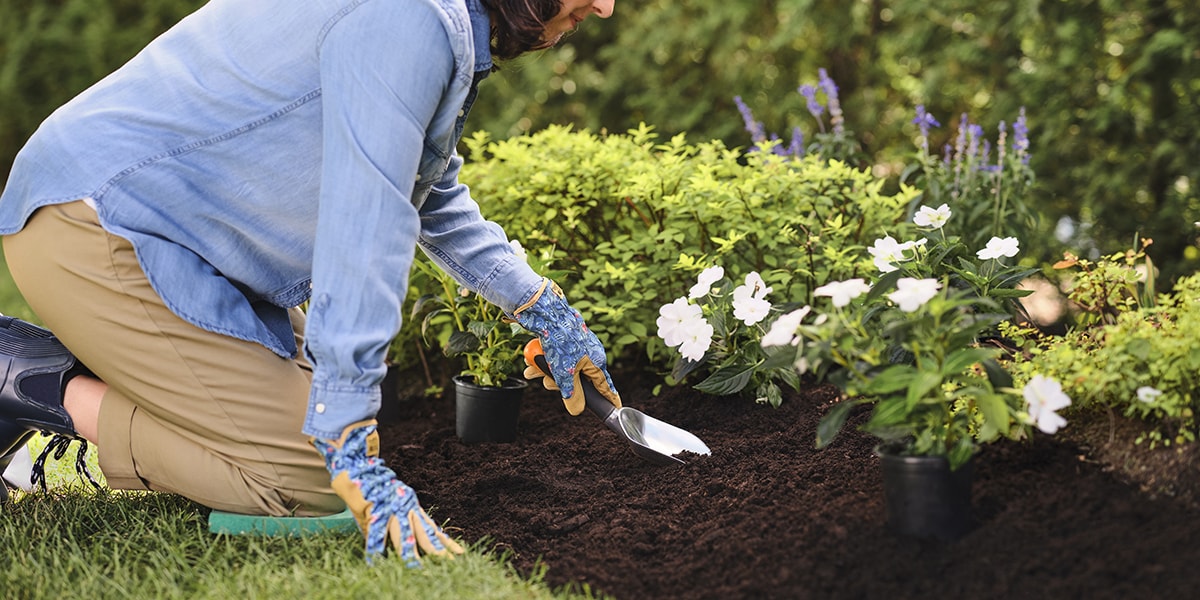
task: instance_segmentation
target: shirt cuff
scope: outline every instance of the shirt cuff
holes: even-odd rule
[[[339,438],[346,427],[354,423],[376,417],[381,405],[381,392],[378,386],[361,388],[357,387],[332,387],[320,386],[314,383],[310,397],[303,433],[313,437],[329,440]]]

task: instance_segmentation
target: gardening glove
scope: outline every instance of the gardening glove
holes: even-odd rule
[[[606,368],[605,350],[595,335],[587,327],[579,313],[569,306],[561,289],[549,279],[544,279],[542,287],[523,305],[514,312],[514,317],[521,326],[537,335],[550,373],[546,373],[534,363],[527,346],[525,378],[543,377],[543,385],[548,389],[560,391],[567,410],[572,416],[582,413],[585,407],[584,394],[581,387],[581,377],[590,380],[603,397],[617,407],[621,407],[621,402]]]
[[[376,420],[359,421],[346,427],[339,440],[309,439],[322,455],[330,473],[333,491],[347,504],[366,540],[366,555],[368,562],[385,552],[389,542],[409,567],[420,567],[417,545],[426,554],[450,557],[463,553],[463,548],[443,532],[430,518],[419,504],[414,490],[399,480],[378,455],[380,446]]]

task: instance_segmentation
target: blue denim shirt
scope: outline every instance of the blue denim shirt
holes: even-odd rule
[[[399,329],[409,271],[418,245],[464,284],[510,313],[536,290],[542,279],[512,252],[500,227],[484,219],[458,175],[462,162],[454,151],[480,80],[491,70],[488,15],[478,0],[212,0],[157,39],[124,66],[50,115],[18,155],[0,201],[0,235],[18,231],[37,207],[90,197],[106,230],[131,241],[148,279],[172,312],[201,328],[261,344],[284,358],[297,353],[286,310],[309,300],[305,351],[315,366],[304,434],[336,438],[346,425],[377,414],[387,346]]]

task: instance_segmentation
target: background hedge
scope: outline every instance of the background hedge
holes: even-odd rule
[[[853,2],[806,0],[646,0],[618,3],[608,22],[591,21],[558,48],[514,62],[489,81],[469,124],[498,138],[541,130],[552,122],[620,133],[646,121],[666,138],[685,131],[692,142],[720,139],[730,146],[750,145],[732,98],[740,94],[771,131],[814,126],[796,89],[824,67],[840,86],[847,127],[858,135],[870,167],[878,175],[895,177],[913,147],[912,107],[922,103],[943,124],[930,135],[933,148],[952,140],[960,113],[991,129],[1027,107],[1039,183],[1034,205],[1045,217],[1041,233],[1062,235],[1077,252],[1098,254],[1130,246],[1135,233],[1156,240],[1149,252],[1164,271],[1163,285],[1200,264],[1194,223],[1200,215],[1200,129],[1200,14],[1191,0],[860,0]],[[145,42],[203,2],[191,0],[0,0],[0,176],[5,174],[15,152],[42,119],[58,105],[133,55]]]

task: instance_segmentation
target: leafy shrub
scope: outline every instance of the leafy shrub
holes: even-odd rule
[[[736,273],[759,272],[767,285],[792,298],[805,299],[825,280],[852,277],[870,265],[859,258],[865,241],[887,230],[908,227],[899,221],[915,192],[909,188],[892,196],[882,193],[883,181],[838,161],[822,162],[814,156],[795,161],[766,151],[745,155],[716,141],[692,145],[681,135],[661,144],[652,129],[646,126],[623,134],[598,135],[556,126],[528,136],[495,142],[482,133],[467,140],[473,159],[462,173],[487,215],[503,225],[507,232],[531,245],[554,246],[557,265],[568,272],[562,287],[614,355],[646,345],[651,360],[665,360],[662,342],[650,337],[660,306],[688,291],[700,271],[717,263]]]
[[[1072,300],[1095,311],[1097,317],[1059,337],[1044,337],[1029,329],[1009,328],[1008,335],[1022,342],[1025,351],[1013,359],[1013,370],[1016,381],[1028,380],[1035,371],[1057,378],[1080,409],[1112,409],[1147,422],[1151,429],[1137,440],[1149,442],[1151,446],[1195,442],[1197,431],[1196,412],[1199,407],[1194,393],[1200,381],[1200,350],[1195,343],[1195,333],[1200,327],[1200,274],[1179,279],[1171,292],[1159,295],[1154,305],[1136,301],[1139,289],[1147,285],[1136,269],[1137,251],[1111,255],[1093,263],[1081,262],[1080,284],[1068,295]]]

